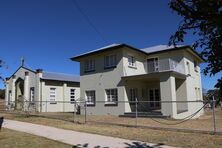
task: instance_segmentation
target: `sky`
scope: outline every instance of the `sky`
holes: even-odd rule
[[[0,59],[4,60],[5,66],[0,69],[0,75],[7,77],[11,76],[20,65],[20,60],[23,56],[25,60],[25,66],[34,70],[40,68],[45,71],[66,73],[71,74],[79,74],[79,63],[70,61],[70,58],[76,55],[114,43],[125,43],[138,48],[143,48],[163,44],[168,44],[169,38],[176,30],[182,18],[170,9],[166,0],[79,0],[0,0]],[[211,77],[202,75],[202,80],[203,88],[208,89],[213,88],[221,73]],[[185,44],[192,44],[196,38],[192,36],[186,37]],[[207,65],[202,63],[201,67],[202,69]],[[1,81],[0,88],[5,88]]]

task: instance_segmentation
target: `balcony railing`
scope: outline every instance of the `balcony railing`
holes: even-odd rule
[[[155,59],[153,61],[151,60],[147,61],[147,73],[160,72],[169,71],[173,71],[178,72],[184,74],[185,74],[185,70],[183,65],[176,61],[169,58],[167,59],[163,59],[159,60]]]

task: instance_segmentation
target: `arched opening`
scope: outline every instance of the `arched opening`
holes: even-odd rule
[[[15,83],[15,109],[21,110],[23,108],[24,98],[24,80],[20,78],[18,78]]]

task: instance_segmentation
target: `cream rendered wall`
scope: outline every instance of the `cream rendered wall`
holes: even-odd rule
[[[85,92],[87,90],[95,90],[96,92],[96,101],[103,101],[101,102],[96,102],[95,106],[87,106],[87,114],[95,114],[100,115],[109,114],[116,115],[123,114],[125,110],[124,108],[124,104],[119,102],[118,106],[105,106],[104,102],[106,97],[105,93],[105,89],[109,89],[116,88],[118,89],[118,100],[120,101],[124,101],[125,95],[125,89],[121,81],[121,76],[123,76],[123,62],[122,57],[123,55],[122,50],[112,50],[114,51],[109,51],[94,55],[81,59],[80,63],[81,75],[80,79],[81,97],[84,101],[86,99]],[[116,68],[106,69],[104,69],[104,56],[108,55],[111,54],[116,54],[117,58],[117,63]],[[88,73],[84,73],[84,62],[86,59],[90,59],[91,58],[95,59],[95,72]],[[82,111],[80,112],[84,114],[84,110],[80,110]]]
[[[75,84],[70,84],[65,82],[59,81],[43,81],[41,82],[42,98],[42,112],[73,112],[74,110],[74,104],[71,104],[70,101],[70,89],[75,89],[75,97],[78,98],[80,97],[80,88]],[[55,104],[51,104],[50,101],[50,88],[56,88],[56,101],[59,101]],[[59,102],[60,101],[62,102]]]
[[[197,73],[194,69],[194,61],[195,57],[194,57],[190,54],[187,51],[186,53],[185,51],[184,56],[185,61],[184,59],[185,65],[187,61],[188,63],[189,61],[190,69],[190,75],[188,75],[188,71],[188,69],[187,64],[186,67],[186,73],[188,76],[187,77],[186,82],[187,88],[187,92],[188,100],[191,101],[203,100],[202,95],[202,88],[201,79],[200,68],[198,65],[197,69]],[[190,114],[194,113],[195,112],[203,106],[203,103],[188,103],[188,106]],[[199,99],[197,98],[196,97],[195,87],[196,87],[200,89],[200,97]],[[198,114],[195,116],[197,117],[203,114],[203,110]]]
[[[80,87],[78,87],[74,85],[70,85],[68,84],[64,92],[64,89],[63,89],[65,96],[63,99],[63,100],[68,102],[69,103],[65,103],[63,109],[64,112],[74,112],[72,111],[77,109],[76,108],[75,104],[71,104],[70,101],[71,101],[70,98],[71,100],[70,95],[70,89],[75,89],[75,97],[76,101],[80,100]]]
[[[124,47],[123,54],[123,70],[124,76],[138,75],[142,74],[146,74],[146,55],[142,53],[131,49],[125,48]],[[128,60],[128,56],[132,56],[134,57],[136,62],[136,66],[135,67],[129,66]]]

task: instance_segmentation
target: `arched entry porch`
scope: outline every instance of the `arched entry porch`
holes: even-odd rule
[[[18,78],[15,82],[15,109],[20,110],[22,110],[24,102],[24,80],[22,78]]]

